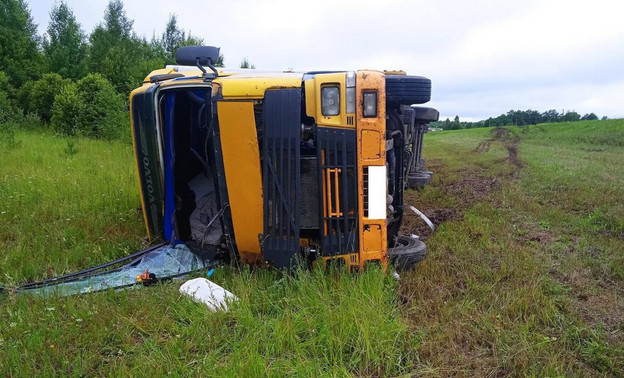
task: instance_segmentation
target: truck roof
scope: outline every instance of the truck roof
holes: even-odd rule
[[[260,71],[253,69],[226,69],[218,68],[219,76],[212,82],[221,86],[221,93],[224,98],[262,98],[267,89],[280,88],[301,88],[304,73],[300,72],[282,71]],[[201,77],[202,73],[197,67],[185,66],[168,66],[165,68],[152,71],[144,80],[144,85],[153,82],[155,77],[165,78],[161,81],[167,86],[174,86],[180,84],[190,84],[196,80],[198,84],[202,82]]]

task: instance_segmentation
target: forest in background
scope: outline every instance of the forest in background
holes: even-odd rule
[[[133,21],[126,14],[122,0],[111,0],[107,5],[103,19],[90,33],[85,32],[67,3],[60,1],[50,11],[50,19],[45,35],[39,35],[25,0],[0,0],[0,141],[10,138],[16,127],[40,125],[64,135],[76,135],[106,139],[127,138],[129,121],[126,110],[129,92],[140,85],[148,72],[175,63],[175,51],[182,46],[203,44],[204,40],[181,28],[175,15],[171,14],[160,35],[154,32],[150,40],[137,34],[133,29]],[[239,65],[244,68],[255,68],[246,57]],[[224,58],[221,54],[215,66],[224,67]]]
[[[171,14],[161,34],[154,32],[150,40],[133,31],[133,21],[126,14],[122,0],[111,0],[107,5],[103,19],[90,33],[84,31],[70,7],[63,1],[55,4],[50,11],[50,19],[45,35],[39,35],[25,0],[0,0],[0,140],[10,144],[16,128],[40,125],[62,135],[91,137],[101,139],[129,139],[127,108],[128,97],[131,90],[141,85],[147,73],[175,62],[175,51],[182,46],[204,44],[203,39],[188,32],[179,25],[175,14]],[[595,113],[581,115],[574,111],[561,111],[511,110],[507,113],[476,122],[460,121],[459,117],[431,123],[431,127],[449,130],[512,125],[520,126],[542,123],[568,122],[599,119]],[[242,68],[256,67],[245,57],[238,66]],[[224,58],[221,54],[215,66],[224,67]]]
[[[599,118],[594,112],[582,115],[574,111],[569,111],[563,110],[559,112],[553,109],[544,112],[528,109],[530,110],[509,110],[506,114],[502,114],[497,117],[490,117],[487,119],[474,122],[464,121],[460,121],[459,116],[455,116],[452,122],[448,117],[443,121],[439,121],[430,123],[430,127],[446,130],[452,130],[467,129],[485,127],[508,126],[519,126],[532,125],[546,123],[572,122],[590,120],[598,120]],[[606,120],[607,116],[603,116],[600,120]]]

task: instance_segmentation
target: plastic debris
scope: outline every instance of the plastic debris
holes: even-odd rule
[[[185,282],[180,288],[180,293],[190,296],[195,302],[206,304],[211,311],[228,311],[228,305],[234,301],[238,301],[237,297],[222,287],[204,278],[197,278]]]
[[[161,280],[177,277],[207,267],[201,259],[190,251],[186,245],[180,244],[175,246],[167,245],[152,251],[135,261],[115,270],[94,275],[74,281],[60,283],[42,287],[25,290],[22,292],[38,296],[46,297],[52,295],[66,296],[70,295],[94,292],[114,288],[120,288],[137,285],[137,277],[143,276],[147,273],[147,282],[143,281],[143,284],[153,283],[156,279]]]
[[[431,229],[433,231],[435,231],[435,227],[434,225],[427,216],[413,206],[409,206],[410,209],[416,214],[421,217]]]

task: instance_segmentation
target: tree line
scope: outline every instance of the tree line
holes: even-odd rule
[[[142,84],[147,73],[175,62],[175,51],[182,46],[203,44],[203,39],[181,28],[175,15],[171,14],[161,34],[154,32],[150,40],[138,35],[133,29],[133,21],[126,14],[122,0],[110,0],[106,7],[103,19],[88,35],[82,28],[70,7],[63,1],[55,4],[50,11],[50,19],[45,35],[39,36],[25,0],[0,0],[0,134],[19,123],[24,124],[40,123],[62,134],[114,139],[127,136],[129,117],[125,111],[130,91]],[[460,121],[459,117],[431,123],[430,126],[447,130],[496,126],[517,125],[599,119],[593,112],[582,116],[576,112],[549,110],[544,112],[511,110],[505,114],[476,122]],[[247,57],[238,65],[242,68],[256,68]],[[223,67],[225,58],[221,55],[214,66]]]
[[[474,122],[460,121],[459,116],[455,116],[454,120],[447,119],[443,121],[431,122],[429,126],[435,128],[440,128],[446,130],[452,130],[476,128],[483,127],[506,126],[516,125],[517,126],[532,125],[541,123],[574,122],[584,120],[596,120],[600,118],[593,112],[581,116],[581,115],[574,111],[563,111],[559,112],[553,109],[544,112],[528,109],[530,110],[509,110],[506,114],[502,114],[497,117],[490,117],[484,120]],[[608,119],[605,115],[602,119]]]
[[[133,20],[128,17],[121,0],[112,0],[107,4],[103,19],[89,34],[84,31],[70,7],[63,1],[55,4],[50,11],[50,19],[45,35],[39,35],[25,0],[0,0],[0,129],[23,121],[25,116],[30,122],[38,121],[60,133],[72,135],[78,134],[99,138],[113,139],[128,133],[127,99],[131,90],[141,85],[146,75],[153,70],[175,63],[175,51],[182,46],[203,44],[203,39],[181,28],[175,15],[171,14],[161,34],[154,32],[150,40],[138,35],[133,29]],[[245,68],[255,68],[246,57],[240,64]],[[215,66],[224,67],[224,58],[221,54]]]

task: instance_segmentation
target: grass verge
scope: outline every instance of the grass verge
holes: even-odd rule
[[[272,271],[219,269],[213,279],[241,298],[230,312],[213,314],[177,293],[178,283],[160,284],[150,288],[61,298],[0,297],[0,373],[5,376],[38,374],[51,375],[333,375],[455,375],[620,376],[624,374],[623,277],[624,162],[621,158],[624,123],[618,120],[510,128],[505,132],[478,129],[427,134],[425,150],[429,168],[437,172],[433,184],[421,192],[409,192],[405,200],[425,212],[439,227],[432,236],[414,215],[406,215],[405,230],[428,238],[429,256],[413,273],[405,274],[398,283],[375,269],[354,275],[339,271],[303,271],[291,276]],[[39,132],[15,132],[17,147],[0,149],[0,271],[3,283],[21,282],[84,268],[143,247],[144,234],[130,146],[79,139],[71,147],[67,141]]]

